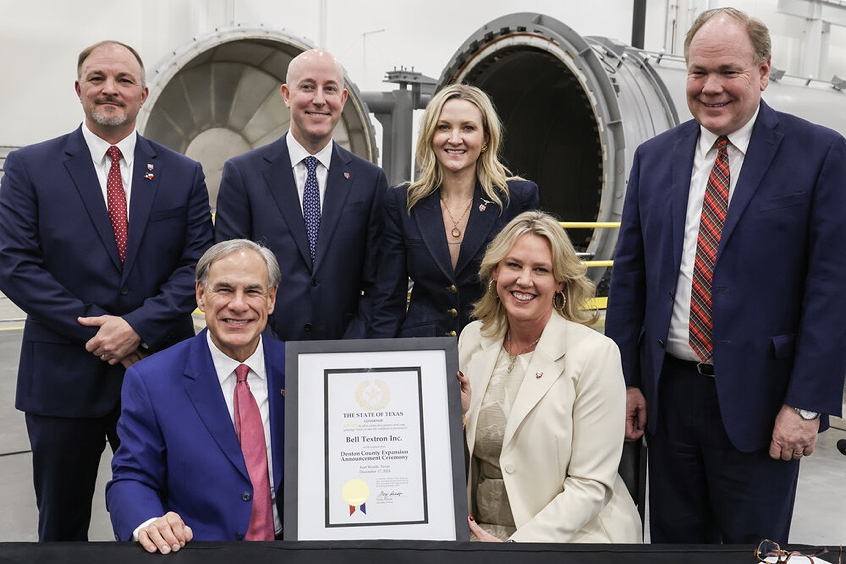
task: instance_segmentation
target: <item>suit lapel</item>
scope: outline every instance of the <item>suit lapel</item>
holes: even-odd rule
[[[249,479],[241,449],[236,436],[234,426],[228,414],[228,409],[217,376],[206,339],[206,330],[204,330],[193,339],[190,350],[190,358],[186,365],[184,384],[186,392],[196,411],[204,425],[223,453],[247,480]]]
[[[679,136],[674,146],[671,161],[671,176],[672,180],[671,195],[672,237],[672,255],[673,265],[669,271],[677,275],[680,266],[685,229],[692,167],[696,146],[699,136],[699,124],[692,120],[680,131]]]
[[[108,217],[108,213],[98,178],[92,162],[92,158],[83,137],[81,127],[68,136],[65,148],[66,159],[65,166],[73,181],[92,223],[97,231],[106,250],[116,268],[120,270],[122,266],[118,257],[113,228]]]
[[[302,210],[294,178],[285,136],[273,143],[272,149],[265,158],[266,166],[263,174],[267,183],[268,190],[280,211],[285,221],[295,243],[305,263],[311,266],[311,258]]]
[[[129,209],[129,224],[126,260],[123,269],[123,275],[124,279],[128,276],[137,257],[141,242],[148,223],[150,213],[163,172],[161,163],[152,145],[144,138],[139,135],[137,139],[134,157],[131,198]],[[153,165],[153,169],[148,171],[148,164]]]
[[[507,420],[503,440],[503,451],[510,442],[524,419],[563,373],[564,369],[564,357],[566,353],[566,321],[555,313],[553,313],[532,356]]]
[[[356,179],[352,174],[349,165],[351,158],[339,151],[337,144],[333,143],[333,149],[321,213],[321,218],[316,251],[316,264],[314,270],[319,268],[322,258],[326,254],[336,227],[339,223],[344,206]]]
[[[284,455],[284,388],[285,384],[284,373],[285,362],[284,357],[284,345],[272,336],[271,331],[267,330],[263,334],[262,341],[264,348],[264,359],[268,385],[269,410],[271,435],[271,447],[273,458],[273,482],[276,492],[282,491],[283,481]],[[276,500],[281,500],[278,494]]]
[[[725,247],[739,220],[761,183],[762,178],[769,168],[784,135],[776,130],[778,119],[774,111],[762,101],[760,107],[759,114],[754,126],[741,171],[729,204],[726,220],[720,240],[717,261]]]
[[[418,229],[427,249],[437,265],[448,280],[455,280],[455,275],[451,263],[440,204],[439,190],[436,190],[416,203],[412,213]]]
[[[481,249],[488,239],[491,232],[495,225],[501,209],[495,204],[483,202],[483,193],[480,186],[477,182],[475,189],[469,217],[455,270],[455,278],[459,276],[472,259],[480,253]]]

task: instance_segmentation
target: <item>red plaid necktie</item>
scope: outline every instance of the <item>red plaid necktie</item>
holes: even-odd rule
[[[122,182],[120,167],[121,151],[117,146],[110,146],[107,151],[107,155],[111,158],[111,164],[107,178],[107,199],[108,213],[113,229],[119,257],[122,264],[125,260],[127,248],[128,226],[126,196]]]
[[[250,479],[253,486],[253,494],[250,519],[245,539],[249,541],[272,541],[275,537],[274,523],[271,500],[267,456],[264,428],[258,406],[247,382],[249,367],[242,363],[235,370],[237,381],[234,396],[234,417],[236,432],[242,451]]]
[[[691,347],[702,362],[711,362],[713,346],[712,339],[712,277],[722,231],[727,212],[730,180],[730,174],[727,150],[728,140],[726,136],[719,136],[714,146],[718,148],[717,157],[708,179],[701,215],[692,281],[689,329],[689,342]]]

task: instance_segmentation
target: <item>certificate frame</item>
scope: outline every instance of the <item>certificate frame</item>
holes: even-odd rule
[[[294,341],[286,343],[283,535],[285,540],[468,540],[464,438],[459,388],[455,377],[458,367],[456,338],[449,337],[323,341]]]
[[[455,375],[458,369],[458,351],[456,339],[449,336],[417,339],[375,339],[324,341],[292,341],[285,344],[285,425],[283,513],[283,539],[288,540],[355,540],[378,539],[415,540],[468,540],[464,436],[459,388]],[[352,505],[349,491],[358,491],[353,485],[366,488],[360,505]],[[348,445],[354,441],[372,441],[398,439],[390,446],[382,444]],[[369,404],[362,391],[372,389],[378,397],[377,403]],[[354,472],[341,488],[335,487],[351,468]],[[349,519],[345,510],[349,501]],[[367,455],[382,453],[375,458]]]

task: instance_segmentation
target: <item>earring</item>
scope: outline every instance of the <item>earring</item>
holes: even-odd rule
[[[481,153],[485,153],[488,149],[488,144],[486,143],[485,142],[481,148]]]
[[[561,289],[555,292],[553,299],[553,305],[556,310],[563,313],[566,303],[566,295]]]

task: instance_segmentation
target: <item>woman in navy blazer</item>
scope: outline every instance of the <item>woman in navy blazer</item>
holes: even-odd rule
[[[379,275],[375,291],[375,305],[369,320],[369,337],[411,337],[456,336],[468,322],[472,304],[483,295],[478,273],[481,258],[489,241],[516,215],[539,206],[539,192],[535,183],[511,176],[498,157],[502,134],[500,121],[488,96],[481,89],[454,83],[438,92],[427,106],[417,144],[416,157],[419,173],[415,181],[389,189],[384,204],[385,223],[381,246]],[[409,276],[413,284],[410,301],[407,305]]]

